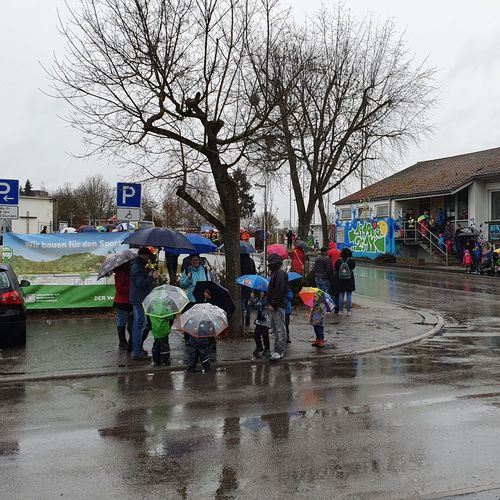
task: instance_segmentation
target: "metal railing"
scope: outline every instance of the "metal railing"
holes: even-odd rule
[[[438,252],[438,255],[442,254],[446,261],[447,266],[449,262],[449,256],[448,249],[445,245],[445,250],[441,249],[438,244],[438,237],[427,229],[424,234],[421,230],[421,225],[417,221],[413,222],[407,222],[409,221],[403,223],[403,234],[399,237],[405,241],[414,241],[424,246],[429,246],[429,254],[433,255],[433,249]]]

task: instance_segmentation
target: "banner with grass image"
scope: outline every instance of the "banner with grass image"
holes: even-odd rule
[[[97,273],[103,261],[108,255],[127,249],[122,243],[128,233],[93,233],[28,235],[12,233],[5,233],[3,244],[3,260],[11,265],[20,279],[30,280],[31,286],[23,288],[28,309],[107,307],[112,305],[114,294],[114,284],[112,279],[96,281]]]

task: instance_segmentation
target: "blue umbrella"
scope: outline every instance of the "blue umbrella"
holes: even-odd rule
[[[250,244],[246,242],[240,241],[240,254],[247,254],[256,253],[256,251],[254,247]],[[220,251],[224,251],[224,244],[219,247]]]
[[[238,284],[252,289],[266,292],[268,288],[268,283],[267,279],[259,275],[255,275],[251,274],[252,275],[243,275],[237,278],[236,281]]]
[[[213,253],[217,251],[217,246],[209,239],[201,235],[197,234],[186,234],[186,238],[192,243],[195,248],[197,253],[201,254],[202,253]]]
[[[302,275],[296,272],[290,271],[292,272],[288,272],[288,281],[293,281],[298,279],[302,279],[303,277]]]
[[[163,247],[169,252],[173,253],[177,251],[181,253],[195,253],[196,250],[192,243],[181,233],[172,229],[166,228],[156,228],[140,229],[129,235],[123,242],[125,244],[146,246]]]
[[[201,226],[200,231],[200,232],[204,233],[211,232],[216,232],[216,230],[213,226],[207,225],[203,225],[205,226]]]

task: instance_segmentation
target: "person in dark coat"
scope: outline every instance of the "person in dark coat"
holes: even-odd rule
[[[286,345],[286,335],[285,314],[288,292],[288,276],[286,272],[283,268],[283,260],[278,254],[270,254],[268,260],[268,266],[271,272],[270,281],[268,287],[268,297],[271,323],[271,328],[273,331],[275,343],[274,346],[274,351],[270,359],[272,361],[276,361],[283,358]]]
[[[344,304],[345,302],[348,317],[351,313],[352,303],[352,292],[355,291],[355,280],[354,276],[355,262],[352,256],[352,251],[348,248],[343,248],[341,252],[341,258],[335,263],[336,279],[336,288],[338,292],[338,300],[339,314],[342,314]]]
[[[132,261],[130,275],[130,304],[132,305],[134,318],[132,337],[132,360],[147,360],[151,359],[143,348],[143,333],[147,326],[147,322],[142,303],[145,298],[152,290],[154,280],[159,277],[158,271],[147,271],[146,266],[155,258],[150,249],[146,247],[141,247],[138,252],[138,256]]]
[[[177,272],[179,255],[174,253],[168,252],[165,249],[165,254],[166,266],[168,271],[169,277],[169,282],[171,285],[175,285],[177,281]]]
[[[251,307],[249,303],[251,296],[251,289],[245,287],[241,287],[242,314],[245,326],[250,326],[251,318]],[[256,274],[256,267],[254,261],[249,254],[241,254],[240,257],[241,275],[245,275]]]
[[[318,288],[327,293],[329,293],[334,281],[333,272],[332,260],[327,254],[327,247],[322,247],[319,256],[315,259],[313,271],[316,285]]]

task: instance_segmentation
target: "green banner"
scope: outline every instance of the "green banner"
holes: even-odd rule
[[[115,287],[112,285],[33,285],[23,288],[25,298],[26,306],[29,310],[40,309],[84,308],[101,307],[112,307],[115,291]]]

